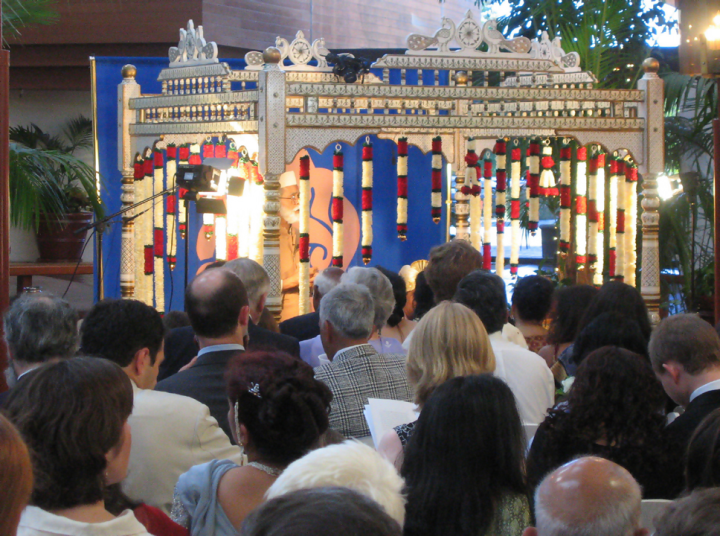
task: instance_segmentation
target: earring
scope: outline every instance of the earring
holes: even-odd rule
[[[238,445],[240,449],[241,453],[240,459],[241,463],[240,465],[244,466],[248,464],[248,459],[242,441],[239,440],[240,434],[240,430],[238,414],[238,410],[239,408],[237,400],[234,405],[234,413],[235,413],[234,417],[236,430],[236,434],[238,437]]]

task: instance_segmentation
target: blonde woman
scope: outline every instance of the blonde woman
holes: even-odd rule
[[[486,329],[476,314],[466,306],[454,302],[444,301],[429,311],[420,321],[414,331],[409,350],[407,363],[408,379],[415,389],[415,403],[421,409],[434,390],[448,380],[456,377],[495,372],[496,361]],[[399,469],[402,464],[404,448],[413,432],[415,422],[397,426],[382,438],[377,450]]]

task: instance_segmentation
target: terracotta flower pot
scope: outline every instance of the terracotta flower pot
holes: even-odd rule
[[[40,255],[38,262],[79,262],[87,231],[74,233],[79,229],[91,223],[93,219],[93,214],[89,212],[82,213],[64,214],[57,223],[52,219],[41,215],[39,229],[37,233],[37,243]]]

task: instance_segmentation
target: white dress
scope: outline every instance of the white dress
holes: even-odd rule
[[[87,523],[71,520],[62,516],[58,516],[34,506],[27,506],[24,510],[18,527],[17,536],[151,536],[136,518],[132,511],[127,510],[113,520],[100,523]]]

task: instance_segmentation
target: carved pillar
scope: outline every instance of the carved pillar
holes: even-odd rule
[[[259,169],[264,178],[265,201],[264,206],[263,265],[270,278],[271,285],[267,300],[267,307],[278,318],[282,307],[282,282],[280,272],[279,226],[280,226],[279,177],[285,170],[285,72],[279,68],[281,57],[279,50],[270,46],[263,54],[264,66],[259,75],[258,85],[259,93]]]
[[[642,62],[645,74],[638,84],[638,88],[645,91],[645,102],[640,106],[639,115],[645,118],[644,163],[642,213],[641,217],[643,230],[642,255],[641,293],[647,304],[652,325],[659,322],[660,288],[659,234],[659,211],[660,201],[657,190],[657,178],[664,170],[664,84],[657,74],[659,67],[659,62],[651,57]]]
[[[136,123],[136,111],[129,109],[129,100],[140,96],[142,87],[134,80],[138,70],[132,65],[125,65],[122,69],[123,82],[118,86],[118,165],[122,175],[122,187],[121,200],[123,208],[134,204],[134,186],[133,145],[129,130],[131,124]],[[121,243],[121,261],[120,280],[121,294],[123,298],[134,298],[135,288],[134,222],[127,219],[133,215],[131,211],[124,214]]]

